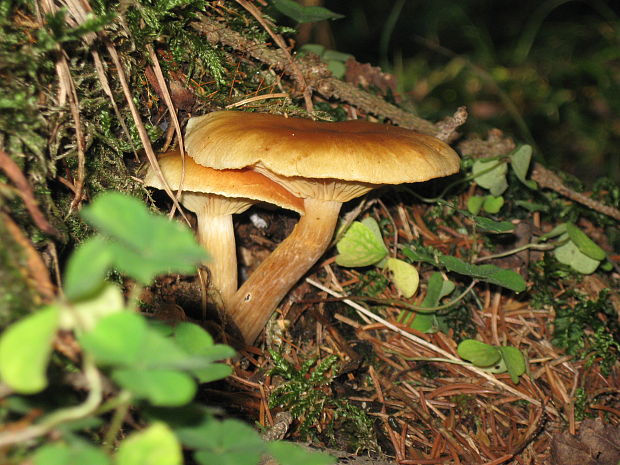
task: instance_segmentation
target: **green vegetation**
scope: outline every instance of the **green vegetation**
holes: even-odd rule
[[[198,385],[227,377],[231,372],[230,366],[216,361],[234,356],[234,351],[228,346],[216,344],[208,333],[195,324],[182,322],[173,327],[149,321],[136,310],[140,286],[149,284],[156,275],[173,271],[190,272],[207,257],[188,229],[161,216],[152,215],[138,200],[114,192],[99,196],[89,207],[82,209],[82,215],[99,233],[88,240],[70,257],[65,274],[64,297],[9,326],[0,336],[0,378],[4,392],[10,394],[4,400],[2,414],[4,422],[18,421],[24,409],[36,408],[36,399],[31,396],[61,390],[76,390],[60,373],[78,375],[89,394],[81,401],[48,403],[38,420],[15,433],[8,429],[0,434],[0,443],[4,448],[3,463],[17,462],[26,455],[37,465],[56,463],[92,463],[100,465],[142,465],[146,463],[161,465],[179,465],[183,462],[182,447],[192,450],[196,463],[257,464],[263,454],[271,454],[282,464],[328,465],[333,460],[325,455],[299,451],[293,444],[263,442],[256,431],[238,420],[217,420],[213,412],[194,402]],[[58,332],[74,333],[80,350],[81,368],[65,360],[49,361]],[[120,270],[135,281],[132,297],[126,300],[118,286],[105,280],[110,269]],[[119,436],[130,408],[147,423],[142,430]],[[102,442],[95,432],[103,415],[113,414]],[[53,430],[56,436],[52,442],[44,439]]]
[[[355,451],[363,450],[374,451],[378,449],[373,428],[373,422],[364,411],[347,400],[333,395],[331,388],[337,366],[338,357],[330,356],[317,363],[315,358],[307,360],[299,367],[287,360],[285,356],[272,350],[270,354],[274,365],[270,372],[271,376],[280,376],[284,381],[271,392],[269,400],[270,407],[281,407],[290,412],[293,417],[300,420],[299,433],[301,440],[317,435],[315,431],[321,431],[320,425],[324,420],[320,419],[326,415],[332,417],[327,426],[326,434],[328,443],[336,445],[336,441],[341,442],[346,432],[346,441],[343,446]]]
[[[148,195],[138,179],[147,154],[175,142],[173,114],[182,126],[188,117],[281,91],[289,96],[250,102],[243,109],[307,116],[297,75],[285,65],[267,65],[243,47],[235,48],[192,24],[203,15],[270,52],[279,51],[267,29],[241,3],[188,0],[93,0],[82,4],[93,8],[79,22],[72,8],[45,10],[42,2],[13,0],[0,4],[0,149],[15,161],[31,186],[41,212],[61,233],[54,239],[37,230],[16,182],[0,170],[0,206],[30,239],[50,270],[63,269],[56,298],[44,305],[28,270],[28,255],[0,221],[0,418],[0,463],[127,465],[219,464],[252,465],[268,454],[284,465],[321,465],[334,460],[281,441],[265,443],[253,428],[204,403],[210,401],[201,384],[225,379],[232,371],[222,360],[235,356],[231,347],[217,344],[203,328],[186,321],[169,326],[139,313],[152,307],[139,302],[140,294],[157,276],[170,273],[191,274],[207,257],[186,228],[151,213],[141,205]],[[409,427],[408,442],[423,428],[429,444],[448,444],[445,449],[427,447],[435,459],[449,448],[446,432],[465,445],[460,432],[446,429],[433,410],[423,419],[398,385],[412,371],[418,378],[410,384],[432,392],[461,365],[509,375],[518,389],[526,389],[530,363],[525,355],[539,343],[538,334],[550,334],[554,350],[572,356],[581,383],[572,399],[576,422],[591,415],[601,398],[589,383],[617,373],[620,356],[620,330],[617,312],[619,229],[615,219],[534,182],[531,172],[535,161],[573,169],[581,179],[558,173],[568,190],[620,209],[620,166],[615,152],[620,136],[618,85],[619,15],[606,4],[548,0],[513,10],[493,6],[481,13],[476,3],[394,1],[390,12],[379,2],[366,2],[386,19],[376,38],[364,22],[363,1],[352,2],[345,17],[321,7],[304,7],[292,0],[267,0],[261,12],[274,32],[292,39],[301,24],[327,19],[340,44],[296,44],[294,59],[314,52],[338,79],[345,79],[350,50],[361,62],[374,59],[364,53],[378,47],[380,63],[395,75],[394,87],[368,84],[368,93],[436,122],[466,104],[471,115],[454,145],[462,152],[462,174],[446,179],[384,191],[379,208],[369,208],[339,238],[331,279],[342,280],[348,297],[368,303],[374,313],[408,326],[404,329],[456,349],[463,361],[428,357],[396,359],[377,373],[385,377],[383,413]],[[385,451],[374,401],[362,409],[339,390],[372,390],[362,361],[354,382],[340,380],[338,355],[317,358],[302,352],[308,347],[285,341],[282,348],[258,359],[257,368],[271,363],[272,390],[266,389],[270,408],[288,410],[297,421],[292,435],[352,450]],[[339,120],[371,116],[390,124],[386,116],[335,95],[323,95],[317,85],[313,101],[315,118]],[[368,340],[360,337],[356,314],[338,302],[326,304],[353,322],[357,337],[351,346],[378,367],[382,330],[367,329]],[[468,142],[499,127],[517,147],[490,154]],[[489,396],[449,394],[465,416],[473,418]],[[535,331],[515,335],[526,310],[536,314]],[[504,410],[533,408],[525,400],[500,404]],[[451,419],[453,410],[436,396],[434,406]],[[497,334],[477,330],[497,316]],[[588,289],[589,278],[599,278],[608,289]],[[150,209],[171,203],[155,195]],[[512,436],[499,444],[521,444],[522,437]],[[528,417],[508,426],[515,435]],[[173,107],[166,101],[161,82],[167,84]],[[404,416],[388,410],[404,404]],[[386,77],[377,69],[363,77]],[[493,423],[501,436],[505,420]],[[339,332],[344,319],[330,321]],[[580,22],[562,20],[563,11]],[[347,44],[362,43],[360,54]],[[338,11],[346,2],[325,6]],[[549,405],[560,411],[562,403],[553,400]],[[501,304],[490,313],[494,297]]]

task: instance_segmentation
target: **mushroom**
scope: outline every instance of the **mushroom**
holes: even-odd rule
[[[235,294],[230,302],[229,311],[247,343],[253,343],[276,307],[289,290],[318,260],[328,247],[333,235],[342,203],[348,201],[382,185],[418,182],[455,173],[460,167],[460,158],[447,144],[433,137],[402,128],[363,121],[323,122],[265,114],[228,111],[218,111],[188,121],[185,141],[188,153],[197,163],[217,169],[251,168],[273,179],[304,200],[305,213],[291,233],[254,272]]]
[[[161,154],[158,159],[163,174],[171,188],[177,190],[181,184],[182,190],[181,204],[197,215],[197,234],[199,242],[211,254],[211,261],[205,265],[209,268],[212,287],[220,297],[224,308],[229,304],[238,286],[235,241],[232,218],[233,214],[242,213],[255,203],[266,202],[303,214],[303,201],[293,195],[283,187],[259,173],[248,169],[236,170],[217,170],[198,165],[189,156],[182,160],[181,153],[177,150]],[[163,184],[153,168],[150,166],[144,181],[146,186],[163,189]]]

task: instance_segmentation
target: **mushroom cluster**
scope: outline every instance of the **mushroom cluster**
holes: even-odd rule
[[[209,252],[211,259],[205,265],[209,271],[211,296],[221,308],[228,308],[238,285],[236,250],[232,215],[242,213],[255,204],[261,202],[271,204],[303,214],[303,201],[282,187],[261,174],[248,169],[234,170],[217,170],[199,165],[190,157],[182,157],[180,151],[176,150],[159,155],[158,160],[161,170],[169,186],[174,190],[182,189],[181,204],[186,208],[196,214],[198,242]],[[149,167],[144,182],[146,186],[164,189],[163,183],[153,168]]]
[[[278,304],[301,277],[317,262],[331,242],[342,204],[382,185],[419,182],[452,174],[459,170],[460,160],[457,154],[445,143],[433,137],[398,127],[363,121],[323,122],[265,114],[233,111],[217,111],[188,121],[185,141],[187,152],[195,164],[223,172],[227,170],[241,170],[262,175],[303,201],[303,207],[281,205],[303,213],[293,231],[261,264],[239,289],[224,299],[226,311],[248,345],[255,341]]]

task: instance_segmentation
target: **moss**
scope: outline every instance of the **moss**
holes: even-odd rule
[[[28,277],[25,271],[27,267],[27,258],[22,248],[12,237],[5,224],[0,218],[0,235],[3,239],[0,243],[0,328],[4,327],[21,316],[25,315],[40,304],[40,299],[32,285],[28,281]]]

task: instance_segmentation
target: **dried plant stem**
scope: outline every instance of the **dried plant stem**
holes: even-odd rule
[[[60,232],[53,226],[49,222],[40,210],[32,189],[28,181],[17,164],[7,153],[0,149],[0,168],[15,185],[18,193],[36,226],[42,231],[57,238],[61,237]]]
[[[58,43],[56,46],[57,52],[57,58],[55,64],[56,70],[59,80],[59,86],[58,105],[62,107],[68,97],[71,112],[74,122],[78,163],[77,176],[74,184],[75,188],[73,200],[69,208],[68,215],[79,205],[82,199],[84,183],[86,174],[85,165],[85,140],[81,122],[77,92],[71,74],[68,61],[68,56]],[[40,7],[42,11],[49,14],[56,13],[58,9],[57,5],[51,0],[40,0]]]
[[[308,85],[327,98],[336,98],[351,104],[366,112],[387,117],[398,125],[406,128],[413,129],[426,134],[435,135],[446,130],[418,117],[387,102],[381,97],[373,95],[350,84],[333,77],[325,64],[311,54],[296,61]],[[292,74],[293,70],[288,68],[289,60],[284,51],[271,48],[264,44],[246,38],[239,33],[204,15],[197,15],[201,21],[191,24],[194,28],[206,35],[208,40],[230,47],[286,74]]]
[[[404,330],[376,315],[357,303],[347,299],[343,299],[343,302],[372,319],[379,322],[390,329],[426,348],[440,354],[449,359],[458,362],[462,362],[457,357],[435,345]],[[488,373],[474,366],[463,366],[467,369],[484,378],[493,384],[504,390],[513,394],[521,399],[525,400],[539,407],[543,406],[541,402],[502,382]],[[340,294],[332,290],[309,278],[306,278],[306,282],[331,295],[338,298],[343,298]],[[549,411],[557,415],[559,413],[554,409],[548,408]]]
[[[133,101],[133,97],[123,70],[124,69],[121,62],[117,51],[111,44],[107,44],[107,49],[115,65],[118,77],[125,96],[126,101],[138,130],[138,133],[148,159],[155,171],[162,180],[165,192],[169,195],[175,206],[178,209],[189,226],[189,220],[182,209],[176,197],[164,177],[151,144],[149,136],[143,124],[139,113]]]
[[[603,214],[620,221],[620,210],[602,203],[582,193],[576,192],[565,185],[557,174],[538,163],[534,163],[531,175],[531,179],[537,182],[541,187],[553,190],[570,199]]]
[[[312,91],[308,85],[304,75],[297,64],[293,59],[283,38],[278,34],[273,31],[272,26],[263,16],[257,7],[245,0],[236,0],[237,2],[251,14],[252,14],[268,33],[279,47],[286,58],[291,68],[295,80],[297,81],[301,88],[305,104],[306,110],[309,114],[313,114]]]

